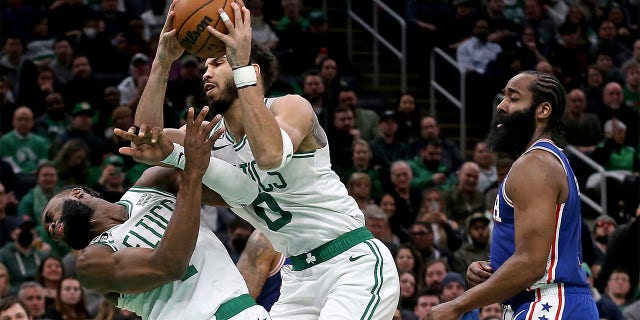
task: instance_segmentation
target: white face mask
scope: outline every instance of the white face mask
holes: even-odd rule
[[[96,28],[84,28],[83,31],[86,36],[91,39],[92,39],[96,38],[98,31]]]

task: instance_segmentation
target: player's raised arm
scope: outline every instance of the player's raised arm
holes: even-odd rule
[[[155,57],[153,61],[149,77],[135,112],[134,123],[139,126],[144,123],[152,127],[163,127],[164,122],[163,117],[163,108],[169,73],[172,63],[182,55],[184,50],[180,45],[176,37],[176,31],[173,27],[173,20],[174,14],[173,10],[175,3],[172,3],[168,11],[167,18],[161,33]]]
[[[77,261],[76,270],[84,285],[102,293],[116,292],[125,293],[137,293],[147,291],[169,282],[181,279],[186,271],[197,240],[200,221],[200,208],[202,193],[201,178],[208,166],[213,139],[208,138],[214,124],[201,125],[207,110],[205,109],[194,120],[194,112],[191,108],[188,114],[184,153],[185,159],[185,169],[181,172],[180,185],[173,213],[167,225],[165,233],[155,249],[147,249],[136,247],[127,248],[114,252],[106,246],[94,245],[88,246]]]
[[[235,84],[238,90],[239,104],[241,111],[241,122],[250,144],[259,169],[267,170],[281,167],[290,155],[297,150],[302,141],[311,131],[314,114],[308,102],[300,96],[291,95],[279,98],[274,104],[270,110],[265,107],[264,101],[266,86],[274,75],[274,70],[266,70],[261,67],[274,64],[260,64],[257,60],[269,58],[264,55],[260,55],[259,51],[252,43],[250,23],[250,14],[248,9],[233,2],[232,6],[235,16],[235,22],[223,18],[229,32],[226,36],[212,28],[208,28],[209,32],[223,41],[226,46],[226,60],[232,70]],[[218,10],[222,18],[226,15],[223,11]]]

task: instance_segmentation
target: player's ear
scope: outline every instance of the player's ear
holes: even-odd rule
[[[551,104],[548,102],[542,102],[542,103],[538,105],[536,112],[538,118],[542,119],[549,118],[553,110]]]
[[[84,193],[84,190],[81,188],[80,188],[76,187],[78,188],[73,188],[70,193],[70,197],[78,199],[81,198]]]

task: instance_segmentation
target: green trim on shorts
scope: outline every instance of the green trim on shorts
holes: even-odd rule
[[[353,247],[358,244],[370,239],[375,238],[366,227],[362,227],[348,232],[331,241],[324,244],[306,253],[290,257],[292,268],[295,271],[300,271],[329,260]]]
[[[361,318],[359,319],[363,320],[367,319],[368,320],[372,318],[381,300],[380,293],[384,280],[383,279],[383,273],[382,256],[380,250],[376,242],[370,241],[364,242],[369,246],[375,257],[376,261],[374,268],[374,285],[371,290],[372,295],[370,300]]]
[[[256,305],[255,300],[248,294],[243,294],[228,301],[222,304],[218,309],[215,314],[217,320],[227,320],[233,317],[248,308]]]

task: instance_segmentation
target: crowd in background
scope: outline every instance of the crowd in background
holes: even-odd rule
[[[84,184],[100,192],[107,201],[116,202],[147,167],[117,153],[127,143],[113,134],[113,128],[129,129],[148,75],[169,1],[89,0],[2,0],[0,75],[0,298],[14,296],[26,304],[33,319],[134,319],[137,315],[115,308],[109,301],[83,288],[75,277],[74,266],[78,252],[50,240],[42,228],[41,213],[48,200],[64,186]],[[317,10],[321,1],[283,0],[279,1],[245,0],[251,14],[254,40],[271,49],[280,61],[280,75],[267,95],[300,94],[308,99],[329,139],[332,166],[365,214],[367,228],[392,250],[400,276],[401,295],[397,319],[422,319],[431,306],[454,299],[467,289],[466,268],[472,262],[489,258],[493,207],[498,187],[515,159],[492,152],[483,139],[490,127],[482,125],[472,138],[476,142],[472,150],[459,150],[455,141],[445,136],[436,115],[427,114],[427,105],[420,105],[421,92],[403,92],[373,103],[360,87],[360,75],[346,54],[346,37],[331,28],[328,12]],[[467,74],[470,120],[489,124],[506,79],[523,70],[534,69],[556,75],[568,92],[564,135],[557,143],[570,145],[606,170],[602,176],[575,155],[568,154],[582,192],[597,200],[603,178],[607,186],[607,216],[583,204],[583,266],[603,319],[640,319],[640,206],[640,40],[638,3],[631,1],[545,0],[405,0],[392,3],[409,25],[409,68],[424,73],[429,50],[437,46],[450,54]],[[186,54],[173,65],[164,106],[165,128],[183,125],[186,108],[207,106],[202,77],[203,59]],[[235,262],[253,228],[226,209],[202,206],[203,220],[221,237]],[[503,309],[497,303],[471,312],[464,319],[499,319]]]

